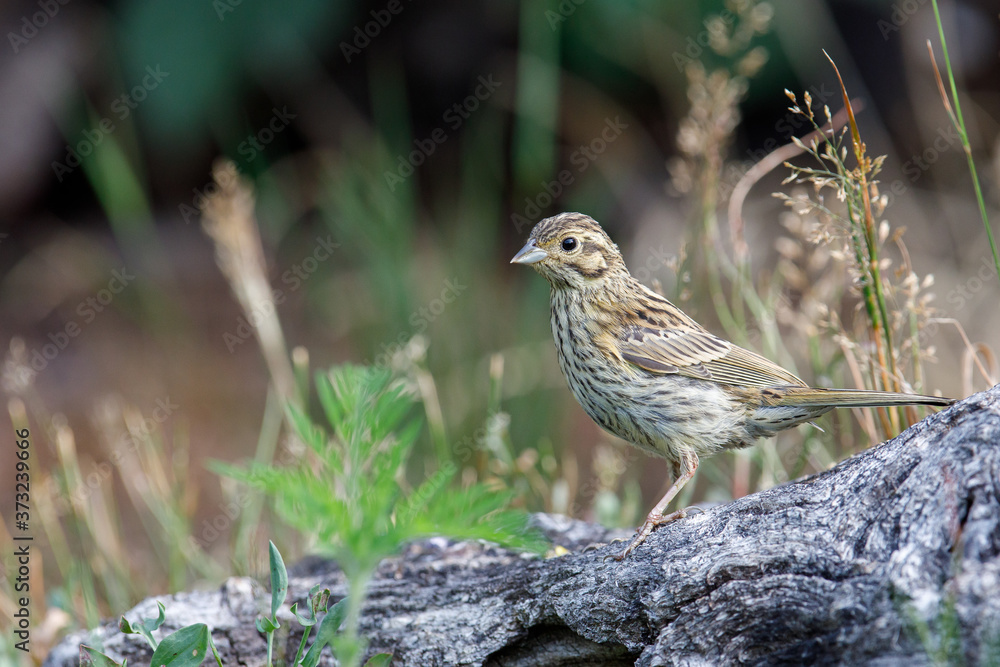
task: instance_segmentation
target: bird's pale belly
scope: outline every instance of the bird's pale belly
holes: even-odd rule
[[[654,375],[636,367],[629,376],[617,377],[608,365],[599,361],[600,350],[589,346],[564,347],[557,344],[558,360],[572,393],[590,417],[607,431],[650,453],[676,462],[685,451],[704,457],[724,449],[750,446],[757,437],[749,432],[745,414],[740,405],[713,383],[675,375]]]

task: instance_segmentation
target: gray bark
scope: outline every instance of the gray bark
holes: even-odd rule
[[[540,514],[536,521],[553,540],[571,550],[568,555],[546,559],[529,558],[488,545],[433,539],[411,545],[401,556],[385,561],[371,584],[361,627],[372,651],[394,651],[393,665],[615,665],[838,664],[905,665],[933,663],[935,654],[971,665],[1000,660],[1000,385],[926,419],[894,439],[858,455],[825,472],[709,509],[659,529],[623,563],[603,560],[621,544],[584,551],[583,546],[610,538],[601,527]],[[248,579],[232,578],[214,593],[181,593],[163,598],[171,628],[195,622],[209,622],[225,664],[262,665],[265,643],[253,626],[258,609]],[[328,586],[338,598],[346,592],[344,578],[332,563],[312,558],[294,568],[289,601],[300,600],[314,583]],[[141,642],[120,636],[113,624],[97,629],[110,653],[146,665],[150,654]],[[74,664],[83,633],[68,638],[45,662],[52,667]],[[155,615],[155,600],[146,600],[127,615]],[[281,646],[292,655],[301,635],[284,636]]]

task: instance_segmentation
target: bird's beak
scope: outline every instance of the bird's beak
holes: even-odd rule
[[[547,257],[548,253],[534,245],[534,242],[529,240],[524,246],[512,259],[509,263],[528,264],[533,264],[541,261]]]

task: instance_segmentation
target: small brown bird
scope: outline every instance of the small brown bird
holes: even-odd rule
[[[694,475],[700,459],[723,450],[749,447],[758,439],[811,420],[837,407],[870,407],[927,404],[946,407],[955,401],[946,398],[862,390],[811,388],[793,374],[761,356],[713,335],[666,299],[636,281],[629,272],[618,249],[596,221],[581,213],[565,213],[540,221],[511,263],[531,265],[551,286],[551,324],[560,366],[575,397],[590,417],[609,432],[650,453],[668,459],[676,481],[649,514],[633,540],[616,559],[621,560],[645,540],[655,527],[686,516],[683,509],[664,516],[667,505]]]

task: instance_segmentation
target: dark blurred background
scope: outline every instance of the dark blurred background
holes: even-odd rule
[[[810,129],[790,114],[784,90],[811,92],[816,110],[843,107],[827,52],[841,70],[849,93],[864,106],[857,118],[871,155],[888,155],[880,180],[893,201],[883,217],[905,230],[910,259],[920,277],[932,272],[939,316],[959,319],[970,339],[997,345],[998,288],[963,153],[938,94],[924,41],[939,41],[929,0],[782,1],[755,3],[566,0],[507,2],[336,2],[229,0],[174,2],[6,1],[0,9],[0,328],[7,355],[3,388],[26,404],[36,460],[35,495],[50,495],[49,531],[72,511],[50,498],[72,494],[63,476],[70,447],[85,479],[116,451],[107,413],[147,420],[180,489],[174,498],[195,534],[226,503],[227,485],[201,466],[206,458],[244,459],[278,436],[267,416],[268,370],[200,226],[199,205],[210,188],[212,161],[227,155],[253,184],[268,275],[282,297],[276,307],[289,347],[304,346],[314,370],[347,361],[390,364],[419,388],[432,429],[414,466],[429,469],[455,443],[476,442],[483,456],[467,463],[467,478],[491,474],[523,486],[522,505],[627,524],[642,517],[667,480],[665,465],[636,454],[600,431],[573,401],[556,366],[548,321],[547,284],[533,272],[507,264],[537,220],[564,210],[582,210],[603,223],[643,282],[656,281],[695,318],[719,331],[698,275],[683,272],[700,209],[677,139],[698,93],[689,80],[689,65],[726,73],[736,104],[722,131],[720,212],[738,178],[764,155]],[[943,1],[941,8],[972,146],[992,219],[996,219],[1000,104],[1000,22],[995,1]],[[130,571],[171,571],[158,559],[154,527],[116,464],[78,504],[106,503]],[[780,167],[754,186],[742,211],[753,265],[762,275],[775,266],[784,207],[770,193],[793,190]],[[957,396],[984,384],[962,379],[964,344],[955,327],[940,324],[927,337],[940,362],[928,365],[922,389]],[[64,583],[73,568],[47,559],[48,604],[70,610],[73,587]],[[723,456],[716,475],[705,473],[689,501],[732,497]],[[63,545],[89,569],[99,570],[86,540],[67,528]],[[204,540],[205,551],[226,560],[232,535],[223,527],[224,539]],[[104,614],[137,595],[98,590]],[[729,48],[713,49],[712,15],[731,33]],[[157,591],[188,581],[154,574],[146,584]],[[788,327],[789,349],[806,349],[805,332]],[[15,460],[6,446],[0,452],[3,486]],[[11,434],[16,405],[0,417],[0,429]],[[11,358],[37,362],[26,380]],[[13,507],[9,493],[0,502],[9,531]],[[808,381],[817,381],[804,354],[797,369]]]

